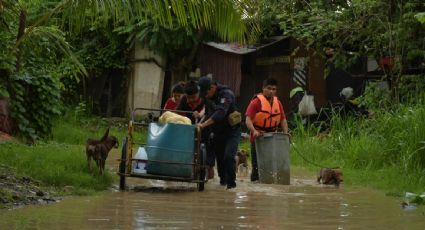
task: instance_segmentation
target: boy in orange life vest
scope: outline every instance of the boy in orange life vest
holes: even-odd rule
[[[255,147],[255,137],[265,132],[274,132],[281,128],[284,133],[288,133],[288,127],[284,111],[281,103],[276,96],[277,82],[275,79],[269,78],[263,81],[262,93],[256,95],[251,101],[246,111],[246,126],[250,131],[252,172],[251,173],[251,181],[257,181],[259,178],[256,152]]]

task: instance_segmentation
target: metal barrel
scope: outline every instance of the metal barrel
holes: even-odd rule
[[[277,184],[290,185],[290,171],[289,150],[290,148],[289,137],[287,134],[274,132],[275,133],[265,133],[262,135],[256,137],[255,144],[257,154],[257,158],[259,177],[259,182],[266,184]]]

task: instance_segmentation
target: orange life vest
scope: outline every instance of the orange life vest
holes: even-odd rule
[[[273,97],[273,102],[271,106],[270,101],[266,99],[264,95],[260,94],[255,95],[257,96],[261,103],[261,111],[256,114],[254,119],[253,122],[254,126],[257,130],[267,132],[271,132],[276,131],[276,130],[279,126],[282,119],[282,115],[280,110],[278,98],[277,97]]]

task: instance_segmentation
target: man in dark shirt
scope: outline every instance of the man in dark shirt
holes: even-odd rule
[[[210,101],[200,97],[199,93],[200,89],[196,81],[189,81],[186,85],[184,89],[184,95],[181,100],[178,106],[177,105],[177,110],[188,111],[193,111],[193,114],[180,114],[186,116],[191,119],[192,123],[194,124],[198,121],[208,118],[211,114],[213,106]],[[207,154],[206,163],[208,171],[208,179],[212,179],[214,176],[215,155],[212,149],[212,133],[210,128],[206,128],[202,130],[202,138],[201,142],[205,144]]]
[[[186,116],[191,119],[193,125],[195,121],[201,119],[201,118],[205,113],[205,100],[200,97],[199,94],[199,87],[196,81],[188,81],[184,88],[184,95],[181,99],[179,104],[178,104],[176,109],[178,110],[185,111],[193,111],[193,114],[181,114]]]
[[[229,121],[229,115],[236,111],[236,105],[234,93],[227,87],[213,82],[207,77],[202,77],[198,82],[202,95],[205,95],[205,98],[214,102],[215,106],[214,110],[209,118],[198,124],[199,128],[203,129],[211,126],[214,134],[213,144],[214,142],[214,151],[217,158],[217,169],[220,179],[220,185],[227,185],[227,190],[236,187],[236,174],[235,157],[239,144],[241,131],[240,122],[231,125]]]

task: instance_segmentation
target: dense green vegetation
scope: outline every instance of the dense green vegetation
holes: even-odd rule
[[[415,98],[416,103],[409,103],[393,106],[391,110],[386,110],[385,107],[378,109],[368,118],[359,118],[334,116],[331,121],[331,128],[325,132],[319,132],[317,128],[312,127],[306,128],[300,124],[293,132],[294,142],[291,157],[293,164],[307,167],[313,170],[317,170],[318,166],[308,162],[303,158],[324,167],[341,167],[345,175],[345,184],[371,186],[396,194],[406,191],[422,192],[425,185],[425,132],[423,128],[425,124],[425,97],[423,93]]]
[[[124,78],[126,69],[130,66],[128,53],[134,47],[134,37],[146,42],[159,49],[158,40],[165,36],[159,36],[165,32],[172,32],[175,28],[181,35],[179,41],[191,41],[194,30],[207,31],[225,41],[231,40],[244,41],[247,30],[242,18],[242,12],[233,6],[234,2],[225,0],[193,1],[116,1],[40,0],[35,1],[19,0],[0,0],[0,75],[2,79],[0,83],[0,97],[7,97],[11,98],[12,115],[17,124],[16,132],[28,142],[49,138],[52,131],[51,120],[58,115],[62,103],[78,104],[81,100],[93,104],[99,103],[100,96],[94,98],[88,92],[86,81],[93,81],[95,85],[104,86],[105,78],[119,77]],[[99,114],[98,108],[92,105],[92,110]],[[101,86],[98,92],[104,90]],[[110,117],[111,111],[106,112]],[[174,39],[168,39],[172,43]],[[58,95],[62,95],[61,101]]]

